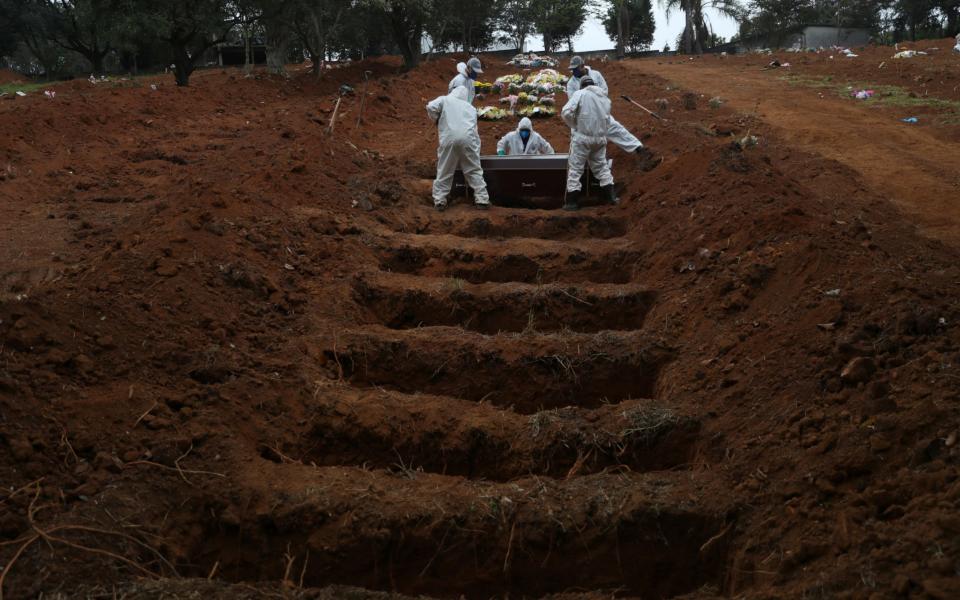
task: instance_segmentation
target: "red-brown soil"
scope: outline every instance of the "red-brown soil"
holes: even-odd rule
[[[960,151],[960,54],[950,51],[950,39],[912,44],[930,53],[907,59],[893,59],[894,47],[856,48],[857,58],[846,58],[837,52],[805,53],[778,52],[772,55],[706,56],[694,59],[644,60],[630,63],[644,74],[657,74],[669,80],[674,88],[692,88],[704,94],[699,104],[705,105],[711,97],[719,97],[734,109],[760,119],[774,128],[779,138],[794,147],[829,158],[855,170],[870,189],[894,202],[926,234],[960,247]],[[866,102],[851,98],[848,89],[876,88],[876,99]],[[790,68],[766,69],[772,59],[791,64]],[[682,119],[681,102],[671,102],[671,113]],[[679,91],[663,91],[664,97],[679,98]],[[918,117],[917,125],[902,122],[907,117]]]
[[[21,82],[27,80],[26,77],[10,69],[0,69],[0,84],[7,84]]]
[[[954,598],[959,590],[958,394],[960,257],[954,246],[924,238],[886,195],[850,166],[793,146],[758,115],[701,106],[656,123],[619,100],[614,114],[666,157],[659,169],[644,173],[633,158],[611,148],[623,204],[574,212],[517,208],[481,212],[461,203],[437,214],[428,200],[436,135],[422,108],[452,77],[453,61],[444,58],[402,75],[395,60],[374,61],[292,80],[211,70],[180,90],[165,79],[122,85],[66,84],[52,101],[36,94],[0,106],[0,389],[0,561],[4,599],[61,594],[83,597],[378,597],[380,592],[443,597],[536,596]],[[633,63],[602,68],[613,90],[653,105],[668,82]],[[325,133],[340,84],[352,84],[333,137]],[[538,127],[561,150],[569,135],[555,118]],[[364,70],[373,70],[361,126],[356,128]],[[483,123],[485,149],[513,125]],[[744,149],[732,142],[750,132],[761,141]]]

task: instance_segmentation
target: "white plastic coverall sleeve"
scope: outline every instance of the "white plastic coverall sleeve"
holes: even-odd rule
[[[615,119],[611,115],[610,127],[607,133],[608,140],[622,149],[627,152],[635,152],[638,148],[643,147],[641,141]],[[599,87],[609,95],[608,85],[600,72],[592,69],[589,67],[585,67],[586,72],[594,82],[595,86]],[[580,78],[571,75],[567,85],[567,91],[568,97],[572,97],[574,93],[580,89]]]
[[[465,99],[467,102],[472,104],[475,96],[475,82],[463,73],[460,73],[452,79],[448,85],[448,94],[458,87],[462,87],[467,91],[467,95]]]
[[[455,88],[450,94],[436,98],[427,105],[426,109],[429,117],[437,123],[439,137],[437,175],[433,185],[433,200],[436,205],[445,204],[452,187],[454,175],[458,168],[462,171],[467,183],[475,191],[475,203],[480,204],[489,204],[489,198],[480,163],[480,138],[477,128],[477,116],[476,109],[466,102],[467,90],[461,86]]]
[[[553,148],[546,139],[532,129],[532,123],[529,118],[524,117],[520,122],[516,130],[505,135],[498,141],[497,148],[498,153],[503,150],[507,155],[527,155],[554,154],[555,152]],[[530,130],[530,136],[525,148],[519,132],[524,129]]]
[[[610,118],[610,100],[602,89],[596,86],[591,86],[574,93],[562,110],[561,117],[572,129],[568,163],[567,192],[581,191],[581,178],[587,163],[601,186],[612,185],[613,179],[606,157],[607,132]]]

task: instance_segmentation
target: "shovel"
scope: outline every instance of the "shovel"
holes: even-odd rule
[[[333,111],[329,124],[327,128],[327,134],[332,136],[336,124],[336,120],[339,109],[342,99],[342,94],[337,100],[336,104]]]
[[[626,95],[620,96],[625,100],[636,106],[655,118],[662,121],[667,121],[663,117],[652,111],[643,106]]]
[[[360,126],[365,104],[369,82],[369,78],[372,73],[373,72],[368,70],[364,72],[364,79],[365,79],[358,117],[356,122],[355,129],[358,129]]]

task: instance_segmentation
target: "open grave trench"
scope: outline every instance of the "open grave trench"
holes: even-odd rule
[[[708,495],[685,473],[601,473],[564,478],[530,477],[504,483],[409,470],[386,477],[381,471],[355,467],[309,467],[264,461],[265,467],[248,485],[261,489],[260,505],[248,513],[225,513],[218,524],[197,532],[199,541],[190,553],[203,569],[219,563],[221,577],[239,581],[278,580],[286,576],[283,565],[263,557],[292,556],[288,569],[302,575],[303,587],[342,585],[443,598],[487,598],[497,596],[536,596],[571,591],[621,594],[640,597],[669,598],[709,586],[717,589],[728,556],[726,515],[699,499]]]
[[[575,590],[669,598],[706,586],[722,587],[730,518],[727,509],[707,502],[692,468],[706,450],[698,417],[675,409],[658,394],[658,376],[675,351],[644,330],[645,317],[657,301],[657,293],[636,280],[640,250],[626,238],[624,222],[591,209],[575,215],[543,210],[496,209],[487,215],[459,208],[432,217],[418,232],[391,230],[368,242],[377,261],[373,270],[354,273],[344,292],[355,307],[356,323],[332,336],[319,352],[336,377],[315,394],[303,432],[280,443],[265,438],[257,448],[263,472],[249,487],[260,488],[258,516],[232,515],[210,526],[193,554],[205,568],[219,560],[224,576],[244,580],[282,578],[277,566],[256,559],[292,547],[308,547],[310,558],[299,565],[306,585],[350,584],[367,588],[443,597],[531,596]]]

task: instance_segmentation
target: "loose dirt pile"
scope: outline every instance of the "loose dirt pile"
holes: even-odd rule
[[[782,146],[758,120],[725,109],[685,111],[661,124],[617,101],[614,115],[667,157],[659,169],[643,173],[631,156],[611,149],[623,205],[566,213],[518,208],[478,212],[463,204],[439,215],[428,206],[436,136],[422,105],[445,90],[455,62],[444,59],[402,75],[391,60],[361,63],[314,80],[204,72],[189,89],[71,85],[53,101],[36,96],[0,105],[2,225],[0,312],[0,481],[0,550],[5,598],[123,592],[129,597],[232,597],[271,593],[299,597],[367,596],[382,591],[445,597],[534,596],[563,593],[655,597],[956,597],[960,580],[957,380],[960,273],[957,250],[919,237],[890,204],[841,165]],[[662,80],[610,64],[602,69],[612,89],[648,104],[670,92]],[[346,98],[334,137],[323,134],[342,82],[363,93],[363,70],[374,70],[359,129],[359,95]],[[561,150],[569,141],[564,126],[555,118],[537,126]],[[514,125],[483,123],[484,149]],[[749,134],[760,137],[757,147],[735,143]]]
[[[0,69],[0,84],[7,84],[21,82],[26,80],[26,77],[10,69]]]

